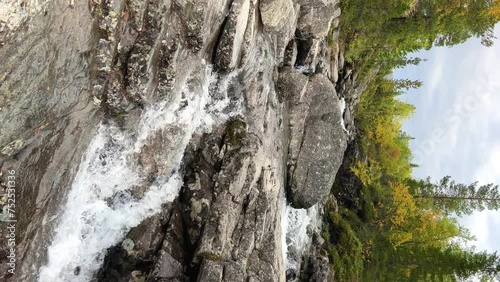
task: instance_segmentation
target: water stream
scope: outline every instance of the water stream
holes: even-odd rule
[[[302,255],[311,247],[313,232],[318,232],[321,228],[322,223],[319,208],[317,204],[307,209],[296,209],[285,203],[287,201],[283,199],[282,216],[282,230],[285,230],[285,235],[283,238],[283,246],[286,251],[284,255],[285,264],[285,268],[287,272],[291,271],[295,273],[300,273],[300,269],[302,260]]]
[[[48,263],[40,269],[39,282],[90,281],[100,267],[106,254],[106,250],[120,242],[131,228],[135,227],[146,218],[159,212],[163,203],[174,201],[182,185],[182,178],[179,171],[184,151],[194,133],[209,132],[214,125],[224,123],[232,114],[223,113],[231,102],[227,94],[227,88],[234,74],[218,77],[212,71],[211,66],[202,62],[192,66],[176,91],[172,93],[168,100],[152,105],[145,109],[135,130],[123,131],[111,122],[101,124],[96,135],[88,147],[68,195],[67,202],[63,205],[52,243],[48,248]],[[167,157],[161,160],[163,164],[161,173],[139,200],[130,191],[144,180],[140,172],[141,168],[133,162],[134,155],[139,154],[147,143],[149,137],[161,130],[168,135],[168,140],[162,140],[164,149],[168,152]]]

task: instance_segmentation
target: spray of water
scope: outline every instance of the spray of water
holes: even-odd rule
[[[58,223],[53,240],[48,249],[48,263],[40,269],[39,282],[90,281],[102,264],[107,249],[120,242],[129,230],[148,217],[158,213],[161,209],[162,204],[173,201],[177,195],[182,185],[182,178],[179,171],[184,151],[194,133],[209,132],[214,125],[225,122],[230,116],[239,113],[227,114],[222,113],[230,103],[227,93],[228,86],[235,75],[231,74],[221,78],[213,74],[210,66],[203,63],[192,68],[170,99],[151,106],[144,111],[136,129],[127,133],[112,124],[101,124],[97,134],[91,142],[80,165]],[[168,156],[164,161],[164,173],[155,180],[140,199],[133,197],[129,191],[143,181],[139,167],[135,166],[131,160],[135,154],[140,154],[149,137],[160,130],[169,133]]]
[[[312,234],[320,230],[321,226],[321,218],[319,214],[319,209],[317,204],[308,209],[296,209],[288,205],[284,204],[284,208],[282,210],[282,225],[286,231],[285,232],[283,246],[285,246],[286,253],[284,256],[286,270],[292,270],[296,273],[299,273],[303,253],[310,248],[312,240]]]

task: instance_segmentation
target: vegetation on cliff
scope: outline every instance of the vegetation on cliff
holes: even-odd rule
[[[340,202],[338,213],[331,209],[326,213],[323,237],[328,239],[327,251],[333,264],[337,281],[461,281],[476,277],[485,282],[500,278],[500,256],[495,253],[479,252],[466,244],[473,239],[468,230],[462,227],[454,217],[469,214],[477,210],[490,209],[497,210],[500,206],[500,196],[497,185],[459,184],[447,177],[437,182],[412,178],[413,163],[409,142],[413,138],[401,130],[403,121],[411,116],[414,107],[397,98],[409,88],[418,88],[422,82],[407,80],[394,80],[389,76],[395,68],[419,64],[422,60],[406,56],[413,52],[438,46],[450,46],[462,43],[471,37],[479,37],[484,45],[491,46],[494,38],[493,27],[500,18],[500,1],[482,0],[347,0],[342,2],[341,38],[346,61],[356,74],[359,80],[370,80],[356,108],[357,137],[355,143],[360,152],[356,158],[347,158],[351,176],[361,184],[357,191],[347,191],[345,186],[338,178],[332,192]],[[368,76],[375,71],[376,76]]]

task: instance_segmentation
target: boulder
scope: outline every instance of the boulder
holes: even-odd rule
[[[292,0],[262,0],[259,5],[261,17],[265,32],[269,33],[272,37],[275,51],[278,62],[283,62],[285,55],[285,51],[289,42],[293,38],[296,28],[299,10],[299,5],[294,3]]]
[[[342,114],[334,86],[325,75],[315,75],[310,78],[304,93],[292,100],[297,101],[289,106],[292,113],[305,111],[301,114],[290,114],[290,141],[288,159],[288,180],[287,187],[288,199],[294,208],[309,208],[323,199],[328,195],[332,186],[337,172],[341,164],[347,144],[347,136],[341,124]],[[300,94],[295,91],[294,95]]]
[[[278,96],[281,101],[288,100],[294,105],[299,106],[302,104],[307,104],[302,101],[305,90],[309,80],[307,76],[301,73],[290,67],[284,67],[280,72],[278,80],[276,84],[276,89]],[[302,114],[297,112],[293,112],[289,114]]]
[[[260,3],[260,10],[263,24],[266,30],[273,32],[278,32],[289,25],[293,25],[295,21],[295,15],[294,4],[292,0],[261,0]]]
[[[336,0],[300,0],[299,3],[301,5],[300,14],[298,21],[297,29],[301,37],[306,37],[321,38],[327,36],[330,29],[330,25],[333,19],[339,17],[341,12],[340,8],[336,8],[338,1]]]

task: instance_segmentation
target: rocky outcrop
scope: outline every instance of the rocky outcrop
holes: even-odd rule
[[[18,257],[15,275],[9,275],[2,260],[0,275],[5,281],[38,281],[40,268],[48,263],[50,246],[62,217],[69,192],[85,160],[85,152],[100,124],[113,124],[122,135],[111,135],[104,147],[123,141],[116,136],[130,139],[130,143],[140,141],[125,161],[137,170],[137,180],[127,192],[108,196],[101,204],[111,211],[124,199],[142,199],[157,180],[179,171],[183,184],[175,200],[162,202],[160,211],[143,219],[139,224],[123,231],[123,238],[101,255],[102,267],[91,278],[100,281],[285,281],[282,218],[284,189],[293,207],[307,208],[323,200],[330,190],[345,149],[347,136],[341,125],[342,115],[332,73],[331,53],[327,40],[331,24],[340,12],[337,1],[255,0],[189,0],[157,1],[120,0],[80,2],[53,0],[31,9],[31,14],[22,9],[16,20],[0,12],[0,157],[1,171],[16,170],[18,177],[16,195],[19,200],[16,245]],[[195,102],[186,97],[201,89],[211,94],[207,107],[217,108],[219,115],[206,123],[210,125],[187,136],[187,148],[178,150],[184,141],[176,138],[184,129],[182,125],[166,128],[156,123],[144,125],[156,129],[145,137],[137,130],[147,109],[160,105],[175,106],[167,120],[178,118],[177,113]],[[72,265],[66,271],[72,281],[85,281],[84,265]],[[329,266],[326,260],[311,276],[322,282]],[[178,169],[169,162],[179,150],[183,159]],[[107,155],[97,157],[105,168]],[[1,248],[7,245],[2,232]],[[211,65],[205,73],[199,66]],[[224,96],[216,89],[225,89]]]
[[[308,253],[304,256],[303,270],[299,275],[300,281],[321,282],[325,282],[334,281],[334,272],[331,266],[329,259],[325,254],[324,249],[325,251],[325,239],[319,234],[315,233],[313,236],[313,240],[312,245]]]
[[[247,0],[235,0],[231,5],[231,9],[227,21],[224,26],[220,40],[218,44],[215,57],[217,66],[225,70],[232,70],[238,66],[240,62],[242,54],[242,49],[244,46],[244,38],[248,23],[252,26],[253,22],[249,22],[251,2],[253,7],[255,5],[255,1]],[[254,11],[256,9],[252,7]]]
[[[333,192],[338,200],[342,202],[344,206],[354,208],[358,208],[359,202],[356,198],[357,198],[361,190],[363,185],[360,179],[352,172],[351,168],[354,167],[356,159],[362,159],[360,151],[359,145],[356,140],[349,142],[346,150],[342,164],[336,176],[333,188]]]
[[[5,1],[1,3],[0,12],[7,20],[7,28],[3,28],[0,37],[0,119],[0,171],[5,172],[0,182],[4,183],[7,170],[16,170],[15,194],[16,198],[16,271],[14,276],[8,272],[7,258],[8,242],[6,238],[7,224],[2,221],[0,228],[0,281],[35,281],[27,274],[41,265],[45,256],[47,241],[41,239],[52,230],[48,226],[64,200],[87,145],[95,132],[95,127],[102,115],[97,110],[89,94],[89,74],[91,70],[88,59],[91,51],[92,19],[86,2],[74,3],[70,8],[68,2],[60,5],[53,3]],[[3,185],[0,189],[3,197],[6,191]],[[4,7],[10,4],[15,6]]]
[[[338,18],[341,13],[340,8],[336,5],[340,4],[338,0],[300,0],[298,1],[301,6],[300,15],[298,20],[297,29],[298,34],[302,37],[306,37],[321,38],[327,36],[330,29],[331,22],[334,18]]]
[[[320,74],[315,75],[309,78],[292,70],[292,74],[282,73],[284,77],[279,81],[278,88],[282,96],[288,95],[290,103],[290,139],[288,163],[288,191],[289,199],[295,208],[308,208],[317,203],[328,195],[332,186],[336,173],[342,162],[342,155],[347,145],[346,141],[347,137],[341,125],[342,116],[339,99],[337,98],[334,86],[328,78]]]
[[[330,63],[336,64],[336,62],[331,62],[332,56],[328,42],[323,39],[327,36],[330,36],[331,26],[332,21],[340,16],[339,0],[305,0],[297,2],[301,5],[300,13],[298,19],[295,37],[297,42],[297,47],[299,51],[299,55],[297,58],[296,65],[300,66],[303,72],[312,74],[318,72],[324,73],[330,76]]]
[[[259,9],[264,29],[272,38],[273,49],[276,54],[276,60],[281,63],[283,61],[285,50],[290,41],[294,36],[296,24],[298,19],[298,14],[300,10],[300,5],[295,2],[297,1],[287,0],[261,0],[259,5]]]

